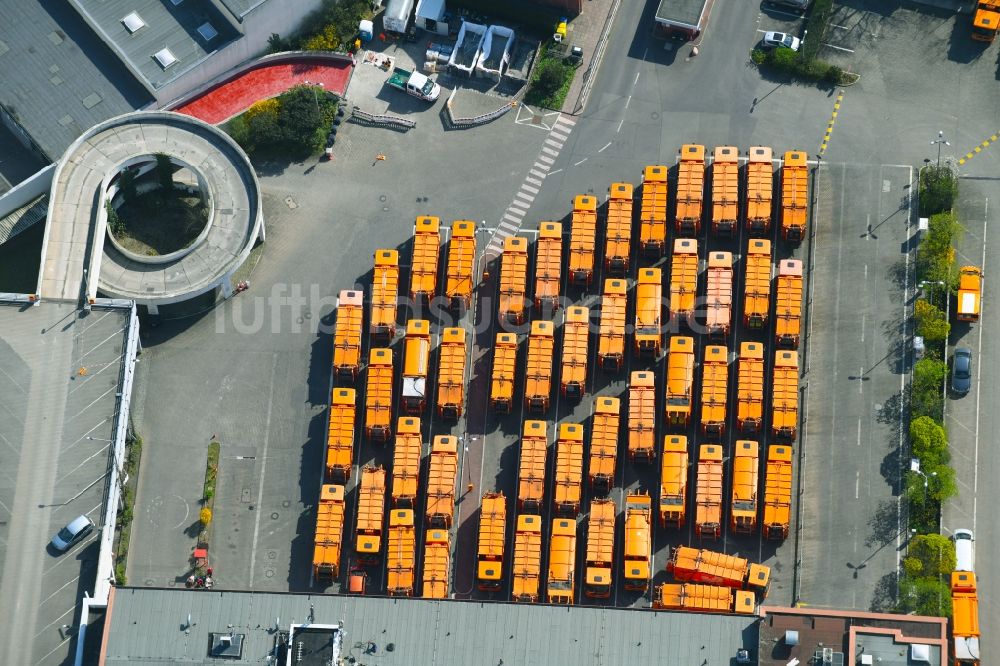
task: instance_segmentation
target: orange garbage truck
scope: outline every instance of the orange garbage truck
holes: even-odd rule
[[[334,333],[333,369],[336,380],[343,383],[352,383],[357,379],[362,349],[363,313],[363,292],[353,290],[344,290],[339,293],[337,304],[337,316]]]
[[[705,149],[703,145],[686,144],[681,147],[678,157],[678,172],[677,195],[675,219],[675,227],[677,235],[691,237],[696,236],[700,233],[703,210],[703,198],[705,171]]]
[[[606,234],[605,267],[609,275],[620,276],[625,276],[629,270],[631,249],[633,204],[633,189],[631,184],[625,183],[613,183],[609,189]]]
[[[596,499],[591,502],[587,530],[586,559],[584,587],[584,594],[589,598],[610,598],[613,579],[612,574],[616,509],[614,501],[609,499]]]
[[[756,603],[752,593],[720,586],[695,584],[678,584],[666,583],[656,587],[653,602],[653,608],[691,612],[722,613],[728,614],[751,615],[756,612]]]
[[[475,222],[463,220],[453,222],[451,230],[451,238],[449,244],[448,259],[446,267],[446,277],[445,296],[448,300],[449,306],[456,310],[467,310],[471,304],[471,299],[474,283],[474,267],[476,251],[476,226]]]
[[[771,445],[768,449],[765,476],[762,530],[767,538],[781,540],[788,537],[790,523],[792,488],[792,447],[787,445]]]
[[[764,565],[751,562],[744,558],[708,550],[681,546],[674,549],[666,567],[677,581],[702,583],[749,591],[762,600],[766,597],[770,582],[770,568]]]
[[[562,423],[559,427],[559,434],[556,446],[555,490],[553,506],[556,515],[575,518],[579,512],[582,489],[583,465],[583,428],[582,424]]]
[[[772,386],[773,393],[772,402],[772,433],[774,437],[782,441],[790,442],[795,440],[797,432],[798,408],[798,383],[799,373],[797,352],[779,350],[775,356]]]
[[[542,527],[541,516],[530,514],[518,515],[515,534],[513,562],[511,575],[512,579],[512,599],[516,602],[535,603],[538,598],[540,584],[541,570]]]
[[[776,345],[780,348],[797,349],[800,339],[801,313],[803,286],[802,282],[803,268],[802,261],[785,259],[779,262],[775,311],[775,333]]]
[[[730,516],[730,526],[736,534],[750,535],[755,531],[756,525],[758,505],[757,498],[758,476],[758,455],[759,447],[757,442],[748,440],[736,440],[735,445],[735,452],[733,458],[733,471]]]
[[[746,271],[744,285],[744,302],[743,317],[745,325],[751,329],[762,330],[767,322],[770,306],[771,266],[771,241],[763,239],[750,239],[746,259]]]
[[[527,271],[528,261],[528,246],[526,238],[512,236],[505,239],[501,262],[499,302],[499,311],[501,322],[509,322],[519,326],[525,321],[527,307],[526,302]]]
[[[978,0],[973,17],[971,32],[972,39],[979,41],[990,43],[996,38],[997,33],[1000,28],[1000,0]]]
[[[725,430],[727,411],[728,385],[728,351],[726,347],[719,345],[709,345],[705,347],[702,368],[701,413],[700,417],[702,433],[715,439],[721,438]]]
[[[502,414],[510,414],[512,407],[518,348],[517,334],[511,333],[497,333],[495,342],[493,366],[492,370],[490,404],[496,412]]]
[[[599,397],[594,402],[591,431],[590,454],[588,469],[591,488],[594,493],[606,495],[614,484],[620,422],[621,399],[617,398]]]
[[[527,420],[524,424],[521,442],[518,478],[518,500],[519,510],[524,513],[540,514],[544,505],[544,498],[547,446],[546,425],[545,421]]]
[[[367,371],[366,400],[366,418],[365,425],[367,437],[374,442],[386,443],[391,437],[391,424],[394,380],[393,369],[392,350],[387,348],[377,348],[371,350],[369,365]]]
[[[731,146],[721,146],[715,148],[713,155],[712,172],[712,230],[715,235],[724,236],[734,236],[738,222],[739,206],[739,177],[738,148]]]
[[[979,322],[982,291],[982,272],[980,268],[971,265],[961,267],[959,271],[959,281],[957,299],[956,320],[966,322]]]
[[[387,570],[387,593],[391,596],[412,596],[414,590],[416,559],[416,543],[414,519],[414,513],[412,509],[392,509],[389,515],[389,525],[386,550]]]
[[[694,324],[694,315],[697,297],[698,268],[698,245],[696,239],[675,239],[671,266],[670,295],[670,314],[673,331],[677,329],[681,323],[690,327]]]
[[[426,599],[443,599],[448,597],[450,564],[450,535],[447,529],[434,528],[426,532],[423,560],[422,597]]]
[[[767,235],[770,230],[773,201],[773,167],[772,160],[773,152],[770,147],[757,146],[749,148],[746,172],[746,222],[748,234],[756,236]]]
[[[638,358],[658,358],[662,347],[662,271],[657,268],[639,268],[636,290],[636,309],[634,335],[635,349]]]
[[[427,303],[436,296],[438,275],[441,238],[440,233],[440,218],[432,216],[418,216],[415,221],[414,230],[412,260],[410,275],[410,300],[415,304]]]
[[[737,425],[740,431],[754,433],[759,432],[762,423],[764,390],[764,353],[763,344],[758,342],[742,342],[740,348],[740,356],[738,365],[737,400]]]
[[[633,371],[630,376],[628,406],[628,441],[627,450],[630,461],[638,463],[651,463],[655,458],[656,417],[655,412],[655,377],[651,371]]]
[[[554,324],[550,321],[533,321],[528,343],[525,395],[525,408],[529,414],[543,414],[548,411],[552,384],[554,337]]]
[[[590,284],[593,276],[596,250],[597,210],[597,198],[591,195],[579,195],[574,198],[572,217],[569,257],[569,280],[571,284],[584,287]]]
[[[562,395],[572,400],[581,400],[586,390],[587,367],[589,336],[590,312],[588,308],[580,306],[571,306],[566,309],[563,333],[562,360],[560,378],[560,386]]]
[[[576,556],[576,519],[556,518],[552,523],[548,563],[547,596],[549,604],[570,605],[574,603],[574,591]]]
[[[661,468],[659,515],[660,526],[680,529],[684,526],[686,517],[686,510],[688,471],[688,442],[686,436],[672,435],[664,437],[663,454]]]
[[[437,406],[439,415],[443,418],[453,421],[459,420],[463,412],[466,361],[467,349],[467,335],[465,330],[459,327],[453,327],[442,330],[439,361]]]
[[[651,575],[652,548],[651,517],[651,497],[646,493],[631,493],[625,496],[625,516],[624,583],[625,589],[645,592],[648,587]]]
[[[699,457],[697,468],[695,532],[699,538],[706,538],[717,539],[721,534],[722,500],[723,466],[723,456],[721,444],[705,444],[700,446]]]
[[[481,507],[477,551],[477,590],[488,592],[496,592],[500,590],[503,577],[504,553],[506,534],[506,499],[502,493],[488,492],[483,495]]]
[[[606,372],[620,372],[624,363],[625,331],[625,323],[627,303],[627,282],[622,279],[610,279],[605,281],[601,305],[598,350],[598,362],[602,370]]]
[[[536,245],[536,261],[534,269],[535,281],[534,304],[539,313],[550,317],[559,307],[561,283],[562,257],[562,223],[548,221],[540,223]]]
[[[708,260],[706,306],[706,333],[710,339],[724,342],[729,334],[732,316],[733,279],[732,253],[721,252],[710,252]]]
[[[428,320],[408,320],[406,327],[406,334],[404,340],[404,356],[402,380],[402,396],[401,405],[403,413],[409,415],[420,415],[425,408],[428,371],[431,345],[430,324]]]
[[[950,584],[952,599],[952,624],[953,649],[955,657],[954,664],[958,666],[978,666],[980,662],[980,632],[978,608],[978,597],[976,576],[973,572],[953,571],[951,575]]]
[[[425,514],[427,527],[447,530],[451,529],[455,505],[455,492],[458,468],[458,438],[450,435],[436,435],[433,440],[428,465],[426,506]]]
[[[782,217],[781,224],[782,238],[788,242],[799,243],[805,238],[808,198],[808,173],[807,154],[803,151],[789,151],[784,154],[784,163],[782,169],[782,189],[781,209]]]
[[[415,509],[419,483],[422,448],[421,421],[416,417],[403,417],[398,419],[397,430],[393,455],[391,500],[393,507]]]
[[[326,478],[329,482],[343,484],[349,480],[352,472],[356,413],[356,393],[355,389],[334,388],[331,395],[326,463]]]
[[[646,166],[643,172],[640,214],[640,249],[644,257],[655,260],[662,256],[665,250],[667,231],[668,175],[667,167],[662,165]]]
[[[375,252],[374,259],[370,324],[370,332],[374,342],[382,346],[388,346],[395,334],[399,279],[399,259],[397,250],[380,249]]]
[[[694,363],[694,338],[686,336],[673,336],[670,340],[669,352],[667,366],[667,385],[665,405],[666,423],[667,427],[673,429],[685,429],[689,424],[692,408],[692,394]]]
[[[355,536],[355,553],[359,564],[371,565],[380,563],[384,520],[386,471],[380,466],[366,465],[361,472],[361,479],[358,495],[358,506]]]
[[[317,520],[315,532],[313,566],[315,578],[322,580],[336,580],[339,576],[340,558],[343,539],[344,519],[344,487],[340,485],[322,485],[317,511]]]

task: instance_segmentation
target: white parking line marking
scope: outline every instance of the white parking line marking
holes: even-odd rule
[[[823,46],[827,46],[827,47],[846,52],[852,53],[856,52],[852,49],[850,49],[843,47],[836,46],[828,43],[823,43]]]
[[[625,107],[625,109],[628,109],[632,98],[632,95],[629,95],[626,102]]]
[[[633,82],[633,86],[636,85],[637,82],[639,78],[640,72],[637,71]]]
[[[620,132],[621,129],[624,121],[624,119],[623,117],[620,121],[618,126],[616,130],[616,133]]]
[[[559,169],[557,169],[551,172],[549,175],[553,175],[562,171],[563,169],[561,168]]]
[[[512,215],[506,212],[502,217],[507,220],[509,220],[515,224],[513,225],[519,225],[523,218],[519,216]],[[501,221],[501,226],[503,223]]]
[[[612,141],[611,143],[610,141],[601,148],[598,152],[602,152],[612,145]]]
[[[542,182],[541,180],[535,178],[529,177],[525,177],[525,181],[531,183],[536,186],[541,186]]]
[[[569,135],[568,133],[563,133],[555,129],[550,131],[549,136],[564,142],[568,139]]]
[[[552,167],[548,164],[546,164],[536,160],[536,161],[533,166],[538,169],[542,169],[546,171],[550,169]]]
[[[588,158],[586,157],[581,160],[575,163],[574,166],[578,166],[584,162],[587,161]]]
[[[551,138],[547,138],[544,142],[546,144],[552,146],[557,150],[563,147],[564,142],[555,140]]]
[[[519,228],[517,224],[513,224],[509,222],[503,221],[501,221],[499,225],[500,228],[514,229],[515,231]]]
[[[534,196],[518,191],[515,196],[515,197],[519,199],[523,200],[529,204],[534,200]]]

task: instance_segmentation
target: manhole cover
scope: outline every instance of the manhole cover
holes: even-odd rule
[[[286,500],[281,502],[281,504],[283,508],[288,508],[290,505],[290,501]]]
[[[532,124],[536,125],[540,125],[542,121],[542,116],[538,115],[533,115],[531,121]]]
[[[272,518],[270,519],[276,520],[279,518],[279,514],[276,512],[272,512],[270,516]]]
[[[651,119],[656,120],[658,119],[660,114],[659,113],[654,111],[650,115]]]
[[[276,559],[277,555],[277,551],[272,550],[268,550],[266,554],[268,559]]]
[[[286,204],[290,209],[294,209],[298,207],[298,205],[293,198],[289,196],[284,199],[284,201]]]
[[[265,569],[265,577],[269,578],[273,577],[274,573],[274,569]]]
[[[385,202],[387,200],[387,196],[385,195],[380,195],[379,197],[379,201],[381,202]]]
[[[143,583],[147,586],[154,586],[155,584],[155,580],[151,579],[145,579]]]

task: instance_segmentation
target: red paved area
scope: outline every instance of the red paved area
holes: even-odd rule
[[[218,124],[240,113],[257,101],[273,97],[296,85],[307,82],[322,83],[326,90],[343,95],[349,79],[352,66],[349,62],[318,62],[314,60],[266,64],[241,74],[209,90],[202,95],[173,110],[198,118],[212,124]]]

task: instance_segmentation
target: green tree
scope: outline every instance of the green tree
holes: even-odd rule
[[[906,572],[915,577],[928,577],[947,576],[955,569],[956,563],[955,549],[952,541],[948,538],[939,534],[927,534],[914,536],[909,542],[907,549],[907,556],[903,562]]]
[[[306,86],[296,86],[279,97],[281,104],[277,115],[282,137],[291,150],[301,156],[315,153],[323,144],[325,125],[325,115],[320,105],[320,93],[316,87]]]
[[[107,225],[113,234],[117,236],[122,234],[125,229],[125,224],[123,219],[119,215],[117,210],[112,204],[109,199],[105,204],[107,216]]]
[[[947,339],[950,329],[950,324],[947,320],[944,311],[924,299],[918,299],[914,306],[914,316],[916,320],[916,334],[923,337],[928,342],[942,342]]]
[[[921,215],[928,216],[951,210],[958,193],[958,180],[956,175],[948,165],[936,166],[926,166],[922,171],[920,181],[920,209]]]
[[[918,248],[916,263],[916,271],[919,280],[931,282],[943,282],[953,290],[957,282],[957,268],[955,264],[955,246],[959,240],[962,229],[954,213],[948,212],[932,215],[929,220],[929,227]],[[935,299],[939,300],[943,308],[946,294],[942,293],[939,286],[931,285]]]
[[[949,460],[947,435],[943,427],[927,416],[920,416],[911,421],[909,430],[912,455],[919,459],[924,469],[940,466]]]
[[[912,613],[923,616],[934,617],[950,617],[952,611],[951,604],[951,596],[948,582],[937,578],[912,577],[905,575],[900,578],[897,612],[908,614]]]
[[[173,176],[174,168],[169,156],[162,153],[156,153],[156,165],[155,170],[156,178],[160,186],[160,188],[169,192],[173,189]]]
[[[917,362],[914,367],[910,393],[910,401],[911,413],[914,417],[927,416],[939,423],[941,423],[943,403],[943,384],[947,371],[947,365],[942,361],[931,358],[924,358]]]
[[[928,475],[928,492],[931,498],[939,503],[957,495],[958,489],[954,469],[946,464],[928,465],[925,470]]]

